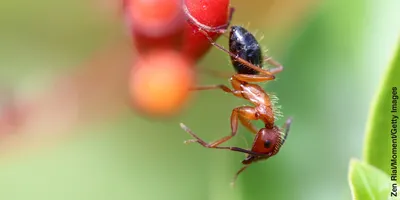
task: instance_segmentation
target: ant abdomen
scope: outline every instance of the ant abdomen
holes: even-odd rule
[[[231,29],[229,39],[229,50],[234,54],[256,66],[262,68],[263,58],[261,48],[259,44],[254,35],[244,28],[240,26],[232,26]],[[237,60],[231,56],[231,61],[237,73],[242,74],[258,74],[259,72],[246,66],[246,65]]]

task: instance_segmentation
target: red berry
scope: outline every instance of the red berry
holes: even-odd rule
[[[130,78],[130,94],[135,108],[145,114],[153,116],[166,116],[171,115],[178,111],[187,100],[190,88],[194,83],[194,73],[191,67],[191,63],[183,56],[179,52],[170,50],[156,50],[147,53],[138,57],[131,71]]]
[[[185,28],[185,33],[182,51],[187,57],[195,61],[201,58],[211,47],[210,41],[205,37],[203,33],[197,31],[199,28],[206,27],[213,29],[220,27],[226,26],[230,23],[229,18],[230,13],[229,0],[184,0],[184,5],[183,9],[188,18],[187,20],[188,22]],[[222,34],[216,32],[208,31],[203,28],[208,34],[208,35],[215,40]]]
[[[194,63],[200,59],[211,47],[211,43],[202,32],[198,32],[199,28],[209,33],[207,34],[215,40],[222,34],[215,31],[217,28],[226,27],[229,23],[229,0],[183,0],[184,5],[180,4],[181,0],[124,0],[124,6],[127,16],[128,24],[132,32],[135,46],[139,54],[131,70],[129,83],[132,102],[134,107],[143,114],[153,116],[169,116],[174,114],[181,109],[189,96],[189,88],[194,85],[195,75],[193,69]]]
[[[182,9],[182,3],[178,0],[124,0],[123,4],[129,29],[131,30],[134,41],[134,44],[136,48],[140,53],[154,48],[178,48],[181,44],[184,26],[185,26],[185,16]]]
[[[229,6],[230,0],[184,0],[184,9],[186,13],[190,15],[191,20],[194,20],[203,25],[211,27],[216,27],[225,25],[227,22],[229,14]]]

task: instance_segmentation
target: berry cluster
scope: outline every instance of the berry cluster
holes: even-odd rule
[[[200,29],[213,39],[217,39],[221,34],[218,30],[228,27],[233,10],[229,7],[229,0],[124,0],[123,5],[125,17],[133,40],[133,44],[138,55],[132,67],[130,74],[130,95],[135,109],[145,114],[155,116],[164,116],[173,114],[180,109],[188,97],[189,93],[189,88],[193,86],[195,82],[194,66],[206,53],[212,46],[208,39]]]

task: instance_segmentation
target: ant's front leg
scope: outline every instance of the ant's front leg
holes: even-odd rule
[[[256,112],[254,108],[249,106],[244,106],[233,109],[232,112],[230,120],[231,126],[231,134],[232,135],[226,136],[211,143],[199,142],[199,138],[194,134],[193,133],[188,131],[187,127],[183,129],[186,131],[197,139],[198,140],[189,140],[184,143],[197,142],[208,148],[214,148],[225,142],[229,140],[236,135],[238,128],[238,123],[240,119],[239,116],[242,117],[242,116],[251,115],[255,115],[255,111]]]
[[[210,147],[209,143],[206,142],[199,137],[190,130],[187,126],[182,123],[180,125],[183,130],[184,130],[195,138],[197,139],[185,141],[185,143],[196,142],[200,144],[204,147],[208,148],[225,149],[227,150],[239,152],[251,155],[258,156],[265,156],[265,154],[262,154],[244,149],[237,147],[219,147],[221,146]]]
[[[256,129],[249,123],[244,123],[246,118],[246,120],[253,120],[257,119],[256,116],[256,112],[257,112],[254,107],[246,106],[244,106],[233,109],[230,120],[231,122],[231,135],[227,136],[224,137],[220,139],[210,143],[207,143],[202,140],[192,132],[185,126],[181,123],[181,127],[187,132],[197,139],[193,140],[189,140],[184,143],[196,142],[200,143],[203,146],[209,148],[215,148],[219,146],[221,144],[229,140],[236,135],[238,129],[239,119],[243,125],[253,131],[252,129]]]
[[[242,116],[239,116],[239,119],[242,125],[246,127],[248,130],[254,134],[257,134],[258,132],[257,128],[250,122],[251,121]]]

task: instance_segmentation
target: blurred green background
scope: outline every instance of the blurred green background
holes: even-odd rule
[[[251,199],[351,199],[346,177],[350,157],[360,158],[370,103],[400,35],[400,2],[396,0],[319,1],[315,0],[249,1],[232,0],[231,4],[236,8],[233,24],[243,25],[253,31],[258,31],[257,37],[265,36],[261,43],[269,49],[268,54],[285,65],[285,69],[275,82],[266,84],[266,88],[277,95],[285,117],[277,123],[282,124],[287,117],[294,116],[293,125],[287,141],[278,155],[264,162],[254,164],[240,176],[234,189],[229,184],[235,172],[241,167],[242,154],[204,148],[196,144],[184,145],[183,141],[191,137],[178,127],[181,121],[206,140],[213,140],[229,134],[229,118],[232,108],[247,103],[217,90],[197,93],[178,116],[167,120],[144,118],[133,112],[127,105],[127,86],[125,75],[134,56],[130,46],[131,42],[122,22],[117,1],[58,1],[42,0],[29,2],[20,0],[6,1],[0,2],[0,93],[0,108],[5,108],[9,102],[7,95],[9,87],[13,92],[15,102],[27,110],[28,114],[16,114],[24,120],[16,120],[23,125],[16,128],[0,129],[0,200],[40,199],[44,200],[85,199],[171,199],[228,200]],[[222,71],[232,71],[228,57],[213,48],[199,65]],[[251,143],[253,136],[240,126],[239,135],[230,144],[247,147],[242,135]],[[201,84],[228,83],[224,80],[199,74]],[[6,131],[19,133],[9,138]],[[227,45],[226,38],[221,38],[218,42]]]

